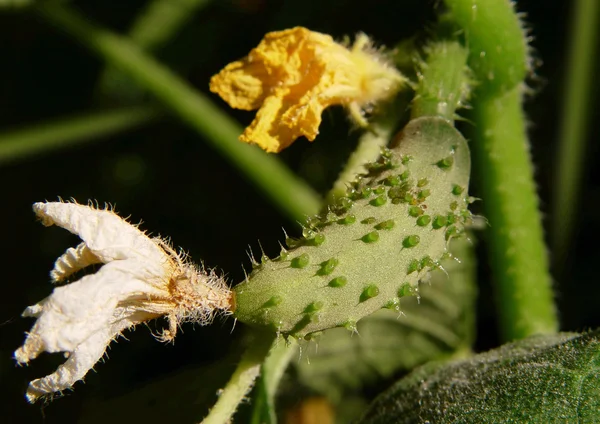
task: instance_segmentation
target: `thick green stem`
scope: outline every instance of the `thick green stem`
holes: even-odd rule
[[[126,38],[91,24],[77,14],[63,6],[54,4],[40,4],[37,9],[47,19],[82,43],[108,62],[129,74],[135,81],[157,97],[164,105],[209,142],[248,177],[270,200],[292,219],[302,220],[318,211],[320,206],[320,200],[316,193],[301,180],[291,173],[277,158],[266,154],[256,147],[241,143],[238,139],[241,129],[238,124],[220,110],[208,99],[157,61],[143,52]]]
[[[431,43],[425,50],[426,58],[420,65],[418,76],[419,81],[412,106],[411,117],[413,119],[423,116],[439,116],[451,121],[455,120],[457,108],[463,107],[469,95],[470,79],[467,65],[468,51],[457,41],[444,40]]]
[[[567,66],[567,79],[564,85],[563,107],[559,149],[557,153],[557,169],[554,182],[555,191],[552,211],[553,219],[553,264],[559,275],[567,256],[574,225],[580,191],[580,184],[584,166],[585,143],[589,130],[590,107],[592,102],[593,90],[590,90],[596,56],[593,54],[597,48],[600,13],[600,2],[596,0],[578,0],[573,3],[573,16],[571,26],[572,37],[569,57],[565,62]]]
[[[86,143],[105,136],[140,126],[159,118],[162,114],[156,108],[141,106],[139,107],[130,107],[107,112],[100,112],[70,117],[43,123],[34,124],[27,128],[7,132],[0,135],[0,164],[40,154],[49,151],[74,145]]]
[[[521,106],[522,88],[517,87],[502,96],[486,96],[481,92],[472,106],[477,127],[477,137],[472,146],[478,170],[481,176],[480,181],[486,216],[490,221],[491,259],[495,278],[501,330],[506,340],[522,338],[535,334],[557,332],[558,325],[548,265],[546,246],[544,242],[532,166],[529,156],[529,150],[524,117]]]
[[[470,55],[468,63],[479,79],[479,83],[483,85],[488,92],[506,92],[522,82],[531,68],[527,36],[520,21],[519,16],[515,13],[513,2],[509,0],[444,0],[450,11],[450,17],[464,30]]]
[[[252,424],[267,424],[276,423],[275,406],[275,398],[279,383],[289,363],[298,350],[298,343],[292,338],[285,340],[279,337],[272,345],[263,365],[260,379],[257,385],[258,390],[253,407]]]
[[[476,137],[472,144],[486,215],[490,223],[490,250],[496,288],[501,334],[508,340],[522,338],[539,333],[549,333],[558,331],[558,322],[553,295],[533,173],[533,167],[529,155],[522,101],[524,80],[531,68],[527,36],[510,0],[444,0],[448,6],[450,18],[463,29],[469,51],[469,64],[475,75],[478,84],[473,103],[473,118],[476,128]]]
[[[249,392],[260,372],[261,366],[271,346],[278,342],[274,333],[261,333],[255,332],[251,340],[247,349],[240,360],[237,367],[226,386],[221,391],[218,400],[201,424],[221,424],[228,423],[237,409],[238,405]]]

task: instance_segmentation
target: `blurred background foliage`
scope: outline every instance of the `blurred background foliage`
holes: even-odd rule
[[[74,392],[46,406],[28,406],[23,397],[28,380],[49,373],[63,358],[48,356],[27,368],[17,369],[11,355],[32,323],[19,313],[52,291],[47,275],[55,258],[76,240],[64,230],[39,226],[30,210],[33,202],[58,198],[110,202],[122,214],[152,232],[170,236],[176,246],[183,246],[195,260],[224,271],[232,284],[241,281],[249,247],[259,253],[258,239],[267,254],[277,254],[283,226],[289,234],[298,234],[299,226],[276,210],[257,189],[199,136],[166,112],[132,81],[106,69],[102,61],[26,6],[27,1],[0,0],[0,134],[19,128],[36,129],[41,123],[94,111],[108,112],[144,105],[138,125],[125,125],[126,130],[46,152],[9,159],[0,156],[3,206],[0,211],[5,236],[2,245],[3,293],[0,299],[0,370],[3,422],[94,422],[95,408],[114,410],[110,422],[132,421],[141,408],[158,413],[144,414],[145,422],[195,420],[216,397],[216,390],[235,364],[243,329],[228,320],[200,329],[187,324],[174,345],[161,345],[149,334],[161,321],[125,334],[128,340],[111,345],[110,360],[100,364]],[[267,32],[301,25],[339,38],[362,31],[388,47],[414,35],[424,35],[435,18],[436,0],[375,0],[368,2],[345,0],[204,0],[181,28],[154,52],[158,59],[200,91],[208,93],[208,78],[229,62],[245,55]],[[549,241],[552,236],[553,201],[556,156],[568,53],[570,1],[520,0],[517,9],[526,13],[537,65],[526,107],[530,122],[531,147]],[[598,132],[592,127],[600,118],[597,108],[591,107],[591,134],[586,147],[587,164],[581,186],[582,200],[576,211],[575,234],[567,254],[552,263],[563,263],[554,275],[563,331],[579,331],[600,326],[597,260],[600,256],[600,171],[596,169]],[[326,113],[317,142],[299,141],[278,157],[322,195],[329,189],[358,138],[341,111],[336,108]],[[142,0],[69,0],[68,5],[99,24],[124,35],[149,2]],[[484,244],[480,243],[477,351],[499,345]],[[156,381],[168,389],[158,396],[147,396],[132,409],[118,396],[135,391],[151,391]],[[223,102],[209,94],[216,104],[244,125],[250,122],[254,113],[227,110]],[[386,384],[366,389],[370,397],[385,388]],[[589,87],[593,100],[598,94],[598,84]],[[218,360],[225,368],[209,367]],[[187,374],[185,388],[178,382]],[[304,387],[297,397],[310,394]],[[477,197],[477,180],[472,192]]]

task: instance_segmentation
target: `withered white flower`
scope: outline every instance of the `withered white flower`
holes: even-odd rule
[[[25,310],[23,315],[38,318],[23,345],[15,351],[15,359],[21,364],[26,364],[43,352],[64,352],[67,359],[53,374],[30,382],[25,398],[32,403],[42,396],[54,394],[70,387],[79,380],[102,358],[109,343],[121,334],[123,330],[145,321],[167,315],[169,327],[160,337],[164,342],[174,339],[179,322],[192,321],[202,325],[210,323],[216,311],[230,311],[231,293],[223,279],[188,262],[183,254],[176,252],[161,238],[151,238],[110,210],[102,210],[74,203],[50,202],[33,204],[33,209],[45,226],[57,225],[79,236],[84,241],[75,248],[69,248],[56,262],[50,278],[55,282],[61,282],[74,273],[92,264],[103,264],[97,272],[63,286],[56,287],[50,296]]]

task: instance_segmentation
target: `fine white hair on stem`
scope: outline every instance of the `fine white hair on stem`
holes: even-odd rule
[[[229,313],[231,306],[231,293],[224,280],[213,271],[196,266],[187,260],[187,255],[172,248],[166,240],[150,237],[106,207],[101,210],[91,204],[81,205],[74,202],[45,202],[33,204],[33,210],[45,226],[57,225],[79,236],[83,242],[68,250],[57,259],[50,274],[52,282],[61,282],[89,265],[102,264],[99,270],[78,280],[54,289],[51,295],[24,311],[23,316],[37,318],[22,347],[16,350],[14,356],[18,363],[26,364],[43,352],[64,352],[67,359],[54,373],[31,382],[25,395],[29,402],[34,402],[41,397],[55,394],[72,387],[75,382],[82,379],[103,356],[108,345],[126,329],[151,319],[166,316],[169,324],[158,339],[172,342],[177,332],[178,325],[183,322],[194,322],[203,325],[210,324],[217,312]]]

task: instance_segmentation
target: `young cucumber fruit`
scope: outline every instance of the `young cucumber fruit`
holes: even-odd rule
[[[369,166],[369,174],[358,178],[343,197],[325,213],[311,219],[304,229],[302,239],[288,242],[289,251],[283,250],[281,256],[272,260],[263,258],[244,282],[235,287],[235,315],[238,320],[251,325],[267,327],[281,334],[302,337],[311,333],[339,326],[354,330],[358,320],[382,308],[399,309],[401,297],[416,294],[418,285],[448,252],[449,241],[463,233],[464,226],[470,222],[471,216],[467,208],[470,167],[470,156],[467,142],[450,123],[441,118],[425,117],[411,121],[382,155],[379,161]]]

